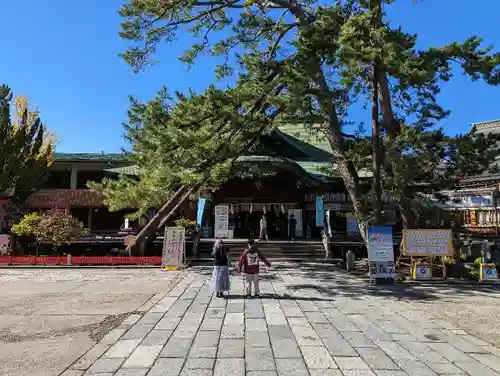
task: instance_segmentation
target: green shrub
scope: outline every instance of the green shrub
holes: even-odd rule
[[[88,235],[89,231],[85,227],[83,223],[71,215],[55,209],[46,212],[41,215],[34,213],[26,214],[21,221],[13,226],[11,232],[17,236],[26,237],[35,237],[37,242],[42,242],[44,241],[52,243],[56,247],[64,244],[68,244],[76,239]]]
[[[196,227],[197,223],[196,220],[191,220],[187,218],[181,218],[177,220],[176,219],[175,223],[177,227],[189,228],[190,227]]]
[[[30,237],[35,236],[35,231],[39,224],[42,218],[38,213],[31,213],[24,215],[22,219],[16,224],[12,227],[11,232],[13,234],[20,237]]]

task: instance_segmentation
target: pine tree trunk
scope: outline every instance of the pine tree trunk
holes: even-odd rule
[[[194,190],[198,188],[191,188],[181,197],[177,203],[172,209],[162,220],[158,227],[160,228],[166,225],[166,224],[175,214],[180,207],[189,197],[194,191]]]
[[[377,63],[374,63],[373,68],[373,77],[372,110],[372,175],[373,173],[372,182],[372,194],[373,192],[372,209],[373,216],[372,223],[375,227],[383,224],[382,213],[382,197],[381,174],[380,130],[378,118],[379,114],[378,105]]]
[[[156,232],[161,222],[167,215],[171,214],[172,209],[175,205],[179,198],[188,190],[187,186],[183,185],[177,190],[167,203],[166,202],[163,206],[138,234],[134,246],[128,246],[127,250],[130,256],[135,255],[139,249],[141,244],[150,236]]]
[[[416,218],[412,208],[412,197],[408,197],[406,182],[402,177],[404,175],[403,166],[400,166],[398,162],[398,158],[391,158],[391,163],[392,171],[388,171],[393,177],[400,195],[398,204],[402,217],[404,228],[416,228]],[[394,115],[387,78],[385,73],[379,75],[378,79],[380,92],[379,94],[382,116],[384,123],[387,127],[387,133],[389,137],[389,143],[392,143],[399,134],[401,129],[401,125]]]
[[[361,236],[366,245],[368,244],[367,241],[367,233],[368,225],[366,221],[362,220],[358,220],[358,226],[360,233]]]
[[[152,234],[148,236],[145,245],[141,251],[141,255],[143,256],[146,249],[152,245],[156,238],[157,230],[165,226],[170,219],[174,216],[182,204],[187,200],[194,189],[192,188],[187,191],[178,201],[177,203],[163,219],[156,229]]]
[[[372,81],[372,166],[372,210],[373,216],[371,225],[378,226],[383,224],[382,211],[382,195],[381,172],[381,153],[380,134],[378,94],[378,75],[379,63],[375,60],[373,64]],[[381,19],[381,0],[375,0],[370,3],[372,11],[375,11],[373,18],[373,24],[375,28],[379,28]]]
[[[386,73],[382,64],[376,64],[376,76],[378,83],[378,95],[383,122],[385,125],[389,141],[389,145],[394,142],[396,138],[400,133],[401,129],[401,125],[394,115],[390,93],[389,84],[387,78]],[[385,171],[393,177],[398,189],[401,194],[398,203],[402,217],[404,228],[411,228],[416,226],[416,219],[412,209],[412,198],[403,193],[407,190],[406,183],[401,177],[403,176],[402,166],[398,165],[398,159],[383,155],[380,159],[391,158],[391,171]],[[378,27],[382,20],[382,0],[372,0],[370,4],[372,9],[377,9],[374,26]]]

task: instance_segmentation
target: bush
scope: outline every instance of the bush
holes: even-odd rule
[[[42,213],[41,216],[35,213],[25,215],[18,224],[14,225],[11,231],[16,235],[26,237],[35,237],[38,242],[48,242],[52,243],[54,247],[70,243],[75,239],[86,236],[89,232],[81,221],[70,215],[55,209]]]
[[[176,219],[175,223],[177,227],[189,228],[190,227],[196,227],[197,223],[196,220],[191,220],[187,218],[182,218],[177,220]]]
[[[38,226],[42,218],[38,213],[30,213],[25,215],[19,222],[12,227],[11,232],[13,234],[20,237],[31,237],[35,236],[35,230]]]

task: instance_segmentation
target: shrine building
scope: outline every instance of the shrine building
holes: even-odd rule
[[[200,204],[202,213],[201,236],[205,238],[213,238],[218,237],[215,211],[217,206],[227,206],[227,220],[225,238],[244,239],[259,236],[259,220],[265,213],[270,239],[286,239],[290,236],[288,223],[291,213],[296,220],[296,238],[311,238],[320,239],[325,222],[316,217],[317,197],[322,197],[326,222],[332,234],[358,234],[358,227],[352,214],[353,208],[341,179],[331,172],[334,165],[334,157],[327,141],[316,134],[310,134],[301,124],[291,124],[278,128],[270,134],[262,136],[258,144],[250,150],[248,155],[238,158],[237,162],[253,166],[272,167],[272,174],[247,179],[235,178],[228,181],[214,192],[201,192],[197,196],[193,195],[188,202],[183,205],[179,217],[197,218],[197,211]],[[387,221],[389,225],[396,225],[396,209],[386,204]],[[106,170],[118,174],[134,174],[134,169],[126,166]],[[369,191],[370,181],[368,171],[359,171],[359,176],[367,181],[366,190]]]

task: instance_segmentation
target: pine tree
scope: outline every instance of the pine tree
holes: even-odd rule
[[[282,114],[281,121],[299,120],[308,128],[326,137],[333,151],[338,169],[358,215],[362,235],[367,222],[372,220],[357,171],[362,167],[372,168],[372,145],[363,134],[346,135],[342,125],[349,121],[347,113],[353,103],[371,98],[376,85],[381,113],[381,141],[383,148],[381,172],[384,192],[399,204],[406,228],[415,226],[414,203],[421,191],[435,192],[442,187],[456,185],[458,176],[477,173],[488,166],[492,154],[464,163],[464,156],[477,154],[477,145],[489,146],[497,140],[477,138],[466,144],[463,136],[455,138],[445,137],[438,124],[450,113],[437,104],[440,82],[450,80],[453,75],[452,66],[457,65],[473,79],[482,79],[495,86],[499,81],[499,55],[481,47],[481,39],[477,37],[436,48],[420,49],[416,47],[417,37],[392,26],[381,11],[381,1],[339,1],[327,6],[311,0],[307,2],[284,0],[250,1],[226,0],[186,2],[175,0],[167,4],[142,0],[133,0],[121,8],[120,13],[124,19],[121,36],[136,44],[122,55],[136,71],[146,68],[160,42],[173,40],[179,32],[191,32],[199,41],[181,58],[189,67],[206,54],[222,61],[216,72],[219,77],[231,76],[237,67],[239,74],[239,85],[245,84],[250,91],[262,82],[263,72],[275,72],[274,82],[283,90],[274,92]],[[375,13],[379,21],[374,22]]]
[[[53,137],[42,124],[37,110],[29,111],[27,100],[23,97],[14,97],[8,86],[2,85],[0,89],[0,191],[3,191],[17,199],[22,204],[28,197],[32,193],[42,185],[47,177],[48,169],[52,162],[54,142]]]
[[[103,197],[106,204],[113,210],[125,208],[137,208],[136,217],[145,213],[148,209],[158,207],[168,200],[161,211],[138,237],[138,243],[146,236],[152,237],[154,231],[171,217],[179,205],[192,193],[201,189],[205,190],[214,189],[233,176],[247,177],[265,173],[266,168],[260,168],[242,163],[238,158],[246,153],[258,140],[260,136],[272,130],[280,113],[279,108],[268,104],[267,97],[271,96],[275,100],[274,92],[278,89],[270,77],[258,88],[244,83],[232,89],[221,90],[211,87],[201,94],[190,92],[187,96],[179,93],[172,97],[168,94],[166,89],[161,90],[156,98],[146,103],[141,103],[131,98],[131,107],[128,114],[129,120],[125,125],[127,139],[132,146],[132,152],[128,154],[136,169],[136,177],[122,176],[117,180],[105,180],[100,183],[90,183],[89,187]]]

